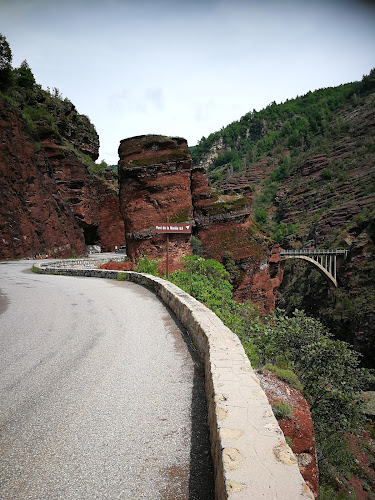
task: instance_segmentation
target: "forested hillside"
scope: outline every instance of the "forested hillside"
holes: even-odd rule
[[[349,250],[348,257],[339,271],[339,289],[333,289],[311,266],[293,260],[286,266],[284,279],[280,294],[280,304],[290,312],[296,307],[303,308],[310,314],[320,317],[339,337],[353,343],[363,354],[366,365],[372,365],[375,358],[375,150],[375,68],[361,81],[319,90],[280,104],[273,103],[263,110],[249,112],[239,120],[201,140],[192,150],[193,162],[206,166],[211,183],[222,193],[241,192],[250,186],[253,192],[252,214],[256,222],[284,248],[345,248]]]

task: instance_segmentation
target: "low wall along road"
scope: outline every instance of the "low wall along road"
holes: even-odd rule
[[[185,327],[192,338],[205,367],[205,380],[212,455],[215,472],[215,495],[217,499],[245,500],[274,499],[280,500],[313,499],[313,495],[300,474],[296,458],[286,443],[266,396],[237,336],[232,333],[213,312],[172,283],[150,275],[128,272],[95,269],[95,261],[90,261],[43,263],[35,264],[40,273],[50,274],[108,278],[116,280],[120,273],[125,279],[149,288],[163,300]]]

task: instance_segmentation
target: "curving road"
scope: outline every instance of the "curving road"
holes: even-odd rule
[[[30,270],[32,261],[0,263],[0,499],[39,499],[110,499],[149,500],[213,499],[213,474],[210,460],[202,370],[188,342],[168,310],[151,292],[133,283],[91,278],[62,277],[33,274]]]

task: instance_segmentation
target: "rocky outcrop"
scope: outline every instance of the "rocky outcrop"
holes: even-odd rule
[[[87,118],[77,114],[72,104],[68,102],[60,105],[43,102],[51,113],[54,107],[58,107],[54,122],[52,113],[37,119],[30,125],[15,107],[0,98],[0,259],[31,257],[37,255],[63,257],[85,254],[85,245],[95,243],[103,246],[104,250],[113,250],[114,243],[120,245],[124,243],[124,228],[116,195],[110,187],[108,181],[90,174],[88,167],[88,160],[97,159],[99,142],[97,134]]]
[[[266,314],[274,310],[278,287],[282,281],[283,271],[280,261],[279,247],[272,242],[253,222],[250,215],[251,201],[251,189],[246,189],[243,196],[237,195],[217,195],[212,192],[202,167],[192,169],[192,188],[195,220],[197,232],[207,256],[222,261],[226,258],[234,259],[236,269],[232,271],[232,279],[234,287],[234,299],[243,302],[250,300],[258,306],[261,314]]]
[[[67,201],[60,196],[58,186],[53,177],[52,170],[43,148],[36,152],[34,142],[27,132],[21,117],[14,108],[0,99],[0,159],[1,178],[0,185],[0,258],[4,259],[17,258],[39,254],[46,254],[60,256],[71,256],[73,250],[78,253],[84,253],[85,249],[84,239],[80,229]]]
[[[265,392],[269,402],[273,407],[275,403],[286,403],[290,405],[292,415],[288,418],[279,418],[278,423],[295,455],[296,455],[301,473],[304,479],[316,498],[318,497],[319,485],[319,474],[316,457],[316,448],[313,424],[309,407],[304,397],[301,392],[278,378],[272,373],[267,371],[257,374],[262,388]]]
[[[268,313],[274,308],[276,290],[281,281],[282,275],[278,248],[266,237],[252,221],[250,216],[251,190],[247,191],[245,196],[235,196],[219,195],[210,189],[203,166],[192,168],[190,154],[185,139],[152,135],[135,137],[121,141],[119,150],[120,202],[125,224],[128,255],[134,260],[140,255],[148,255],[161,260],[161,268],[165,270],[166,236],[154,233],[154,225],[166,221],[168,216],[171,222],[193,221],[194,233],[201,241],[206,256],[221,261],[228,256],[235,261],[236,269],[233,273],[234,297],[240,301],[250,299],[259,306],[261,313]],[[191,252],[190,237],[171,234],[170,239],[170,257],[172,270],[180,266],[182,256]]]
[[[120,206],[124,219],[128,254],[133,261],[141,255],[147,255],[161,260],[161,268],[165,269],[166,251],[166,235],[154,233],[154,224],[166,222],[168,217],[170,222],[184,222],[192,219],[192,199],[190,187],[191,164],[190,153],[185,139],[153,135],[145,135],[122,140],[119,149]],[[170,271],[174,270],[178,266],[182,256],[191,252],[189,235],[178,235],[170,234]]]

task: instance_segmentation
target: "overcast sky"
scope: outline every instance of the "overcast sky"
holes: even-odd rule
[[[375,8],[373,2],[349,0],[118,0],[0,0],[0,30],[12,48],[14,68],[26,58],[39,84],[45,89],[56,87],[75,104],[78,112],[89,116],[100,136],[100,157],[112,165],[118,161],[117,149],[122,138],[151,133],[184,136],[194,146],[200,138],[220,129],[253,109],[260,110],[273,101],[278,103],[316,89],[359,80],[375,66]]]

